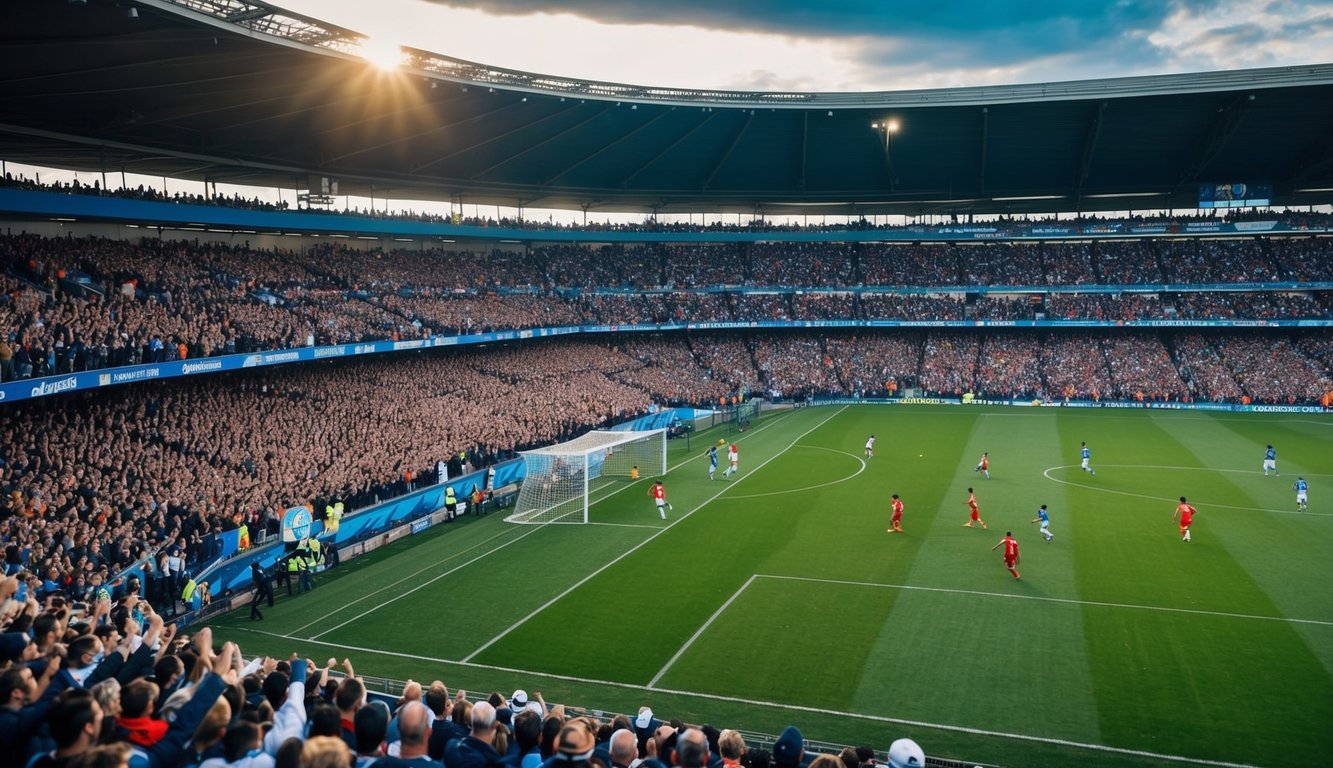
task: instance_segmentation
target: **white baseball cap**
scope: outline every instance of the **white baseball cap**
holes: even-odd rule
[[[890,768],[924,768],[926,758],[920,746],[913,739],[903,738],[893,742],[890,747],[888,753],[889,764]]]

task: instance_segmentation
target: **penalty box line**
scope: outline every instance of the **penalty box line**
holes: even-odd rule
[[[854,581],[768,574],[756,574],[754,578],[760,578],[836,585],[840,585],[939,593],[1033,601],[1082,606],[1139,610],[1278,622],[1285,623],[1333,627],[1333,621],[1247,614],[1140,604],[1129,604],[1075,599],[1001,593],[974,590]]]
[[[1258,768],[1252,764],[1228,762],[1075,741],[1066,739],[899,718],[811,706],[807,704],[792,704],[687,690],[656,687],[488,664],[431,657],[427,656],[297,637],[238,625],[234,630],[296,642],[307,642],[341,650],[497,672],[521,675],[527,678],[540,678],[660,694],[691,697],[711,701],[788,711],[801,714],[818,714],[907,727],[924,728],[967,735],[1057,746],[1082,750],[1218,768]],[[750,581],[763,576],[756,574]]]
[[[308,639],[314,641],[399,600],[470,565],[474,564],[545,527],[556,523],[546,523],[529,529],[498,545],[489,549],[459,565],[448,569],[425,582],[414,587],[406,592],[391,597],[351,618],[319,632]],[[408,581],[425,572],[434,570],[450,560],[456,559],[457,555],[449,554],[443,559],[429,564],[400,579],[362,596],[334,611],[341,611]],[[620,486],[591,501],[592,505],[599,503],[627,489],[634,484]],[[769,420],[753,431],[751,436],[779,422],[784,413]],[[483,546],[496,539],[503,537],[510,531],[506,530],[490,537],[472,548]],[[689,457],[668,468],[668,474],[692,461],[694,457]],[[294,631],[299,632],[320,623],[324,619],[318,619],[300,627]],[[655,526],[640,526],[656,530],[665,530]]]
[[[716,499],[748,478],[764,466],[783,455],[807,435],[821,427],[846,410],[847,406],[843,406],[792,440],[790,444],[761,463],[749,473],[723,488],[639,543],[633,546],[576,582],[494,636],[463,658],[462,662],[468,662],[521,626],[613,566],[649,544],[657,538],[684,521]]]

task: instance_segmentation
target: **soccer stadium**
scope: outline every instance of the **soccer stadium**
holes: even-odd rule
[[[716,768],[1328,766],[1333,760],[1333,63],[1227,68],[885,89],[644,85],[608,58],[595,78],[462,57],[448,47],[389,46],[311,10],[252,0],[14,0],[0,5],[0,522],[0,765],[42,768],[547,768]],[[538,10],[555,38],[573,4],[383,2],[380,23],[410,26],[400,8],[458,5],[508,22]],[[649,3],[589,4],[632,46]],[[680,4],[702,38],[743,10]],[[802,25],[840,12],[802,9]]]

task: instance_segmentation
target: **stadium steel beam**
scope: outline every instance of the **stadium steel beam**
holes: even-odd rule
[[[1230,138],[1239,126],[1249,105],[1256,97],[1252,94],[1238,94],[1218,110],[1219,117],[1212,125],[1207,135],[1193,145],[1198,148],[1193,157],[1184,165],[1173,191],[1178,191],[1187,184],[1197,182],[1199,174],[1221,153]]]
[[[467,154],[496,140],[501,137],[510,135],[531,125],[526,124],[498,136],[493,136],[483,141],[475,143],[411,168],[410,173],[415,174],[421,170],[461,155]],[[586,125],[596,119],[608,109],[608,105],[583,120],[560,131],[527,148],[529,150],[545,144],[570,132]],[[554,113],[543,120],[551,119],[577,109],[577,105],[573,105],[560,112]],[[466,120],[457,124],[465,124]]]
[[[613,139],[601,147],[586,155],[549,178],[542,182],[542,186],[547,186],[613,147],[630,138],[654,124],[671,113],[676,109],[672,107],[660,111],[659,114],[635,128]]]
[[[713,168],[699,189],[704,192],[709,189],[714,179],[739,144],[754,119],[754,110],[750,110],[730,144],[714,164]]]
[[[632,180],[682,143],[713,119],[715,113],[708,111],[702,119],[692,127],[685,131],[682,135],[644,162],[640,163],[637,169],[620,181],[619,188],[626,188]]]
[[[607,111],[606,107],[594,114],[539,141],[529,143],[520,150],[477,172],[468,177],[470,181],[474,181],[498,168],[586,125],[594,119]],[[568,113],[578,107],[571,106],[532,123],[525,124],[514,129],[492,137],[480,143],[472,145],[467,151],[471,151],[512,135],[518,132]]]
[[[1085,136],[1079,169],[1076,182],[1075,199],[1081,198],[1083,187],[1089,175],[1103,120],[1103,116],[1108,104],[1107,100],[1102,100],[1098,105],[1090,120]]]

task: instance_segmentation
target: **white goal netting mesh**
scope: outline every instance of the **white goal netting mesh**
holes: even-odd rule
[[[666,472],[666,430],[646,431],[594,431],[573,440],[544,448],[522,452],[525,462],[525,474],[513,512],[505,521],[519,523],[588,523],[589,494],[611,482],[613,478],[629,478],[636,466],[641,477],[660,476]]]

